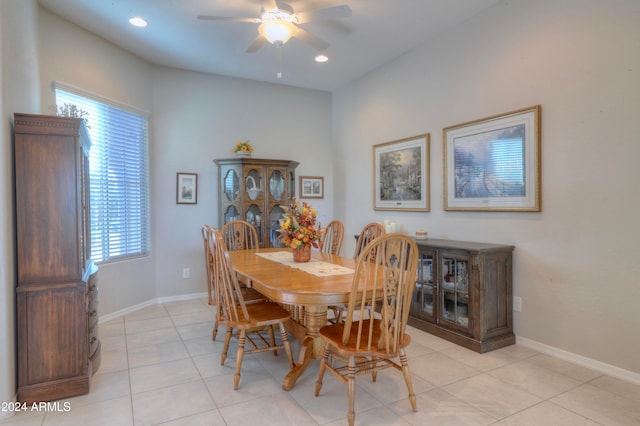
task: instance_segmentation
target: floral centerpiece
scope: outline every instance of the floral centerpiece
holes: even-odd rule
[[[307,262],[310,258],[310,247],[319,248],[318,242],[321,232],[316,223],[317,217],[317,211],[311,207],[308,202],[294,201],[289,207],[281,206],[284,212],[280,225],[280,229],[277,230],[284,245],[294,249],[294,260],[298,262]]]
[[[233,152],[240,156],[251,156],[251,154],[254,150],[254,147],[250,144],[248,140],[243,140],[245,141],[238,141],[235,145],[233,149]]]

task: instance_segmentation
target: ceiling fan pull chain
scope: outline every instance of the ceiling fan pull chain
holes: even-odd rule
[[[282,74],[283,62],[283,55],[281,46],[277,46],[278,62],[278,70],[276,74],[277,79],[282,79],[283,73]]]

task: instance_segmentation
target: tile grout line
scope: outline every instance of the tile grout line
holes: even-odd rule
[[[131,371],[129,359],[129,347],[126,316],[123,316],[123,323],[125,346],[125,351],[127,359],[126,358],[127,366],[127,377],[129,388],[129,397],[130,401],[131,413],[132,426],[135,426],[135,418],[133,396],[133,392],[131,384]]]

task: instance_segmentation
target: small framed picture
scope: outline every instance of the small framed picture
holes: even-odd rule
[[[317,176],[300,176],[299,181],[300,190],[299,188],[300,198],[324,198],[324,178]]]
[[[197,174],[193,173],[186,173],[178,172],[177,175],[176,198],[176,204],[197,204]]]

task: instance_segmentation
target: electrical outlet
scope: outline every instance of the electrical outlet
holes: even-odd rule
[[[185,266],[182,270],[182,275],[184,279],[190,278],[190,268],[186,267]]]
[[[520,297],[514,296],[513,299],[513,311],[517,312],[521,312],[522,310],[522,298]]]

